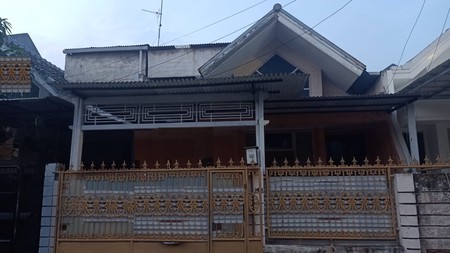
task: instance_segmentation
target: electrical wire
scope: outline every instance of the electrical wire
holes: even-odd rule
[[[186,53],[176,56],[167,60],[154,65],[148,67],[148,69],[151,69],[160,66],[177,59],[187,55],[194,52],[194,50],[188,50]],[[257,22],[256,21],[249,24],[223,36],[209,43],[210,44],[214,43],[237,32],[250,26]],[[115,79],[112,79],[111,82],[120,80],[121,79],[140,73],[141,72],[137,71]],[[99,80],[94,80],[94,82],[97,81]]]
[[[349,0],[343,5],[335,11],[323,19],[315,25],[311,27],[306,31],[299,35],[298,35],[272,50],[251,60],[232,68],[226,70],[216,74],[210,77],[214,77],[240,67],[257,60],[260,58],[272,53],[273,52],[284,46],[297,39],[301,37],[305,34],[309,32],[327,20],[339,12],[354,0]],[[171,61],[179,58],[192,52],[192,51],[183,54],[175,57],[168,60],[155,65],[149,67],[149,69],[162,65]],[[112,80],[110,81],[117,81],[126,77],[139,73],[139,71],[137,72],[131,73]],[[252,23],[242,28],[241,28],[237,30],[242,30],[242,29],[255,23],[255,22]]]
[[[402,59],[406,48],[413,32],[420,17],[424,8],[425,4],[427,0],[424,0],[421,7],[419,12],[416,18],[411,30],[405,43],[402,50],[399,61],[398,62],[390,81],[386,89],[388,91],[390,86],[393,84],[393,80],[399,67],[400,63]]]
[[[174,39],[167,41],[167,42],[163,44],[166,45],[171,42],[175,41],[181,38],[183,38],[197,32],[205,29],[212,26],[217,24],[230,18],[242,13],[259,5],[268,0],[263,0],[259,2],[242,10],[231,15],[214,22],[210,24],[195,30],[191,32],[180,36]]]
[[[339,12],[352,2],[352,0],[349,0],[342,6],[325,18],[315,25],[311,27],[306,31],[290,39],[286,42],[275,48],[259,56],[258,56],[251,60],[239,65],[223,71],[211,76],[212,77],[218,76],[225,73],[243,66],[253,62],[257,60],[274,52],[290,43],[295,40],[301,37],[305,34],[309,32],[327,20]]]
[[[165,43],[163,44],[165,45],[170,42],[172,42],[179,39],[187,36],[212,26],[239,14],[257,6],[268,0],[263,0],[259,2],[240,11],[222,19],[214,22],[208,25],[198,29],[194,31],[176,38]],[[100,69],[106,66],[109,66],[122,61],[135,57],[136,56],[128,56],[130,57],[123,58],[116,61],[101,65],[95,68],[89,69],[88,71],[92,72],[96,70]],[[233,32],[219,38],[209,43],[213,43],[230,35],[235,33],[256,22],[256,21],[239,29]],[[69,78],[77,76],[83,75],[86,71],[83,73],[78,73],[67,76],[64,78]],[[123,76],[127,77],[137,73],[139,73],[139,71],[126,76]],[[174,60],[180,58],[180,56],[178,56],[170,60]],[[294,0],[289,3],[284,6],[286,6],[296,1],[297,0]],[[120,78],[114,79],[115,80],[119,80],[124,77]],[[93,82],[100,80],[98,79]],[[154,43],[153,41],[152,46]],[[158,66],[160,65],[159,63]]]
[[[432,55],[432,57],[430,61],[430,63],[427,69],[427,71],[429,71],[431,67],[433,61],[438,47],[442,36],[444,32],[445,27],[449,16],[450,10],[450,6],[447,12],[446,17],[444,21],[443,26],[442,26],[440,35],[437,42],[436,46]]]

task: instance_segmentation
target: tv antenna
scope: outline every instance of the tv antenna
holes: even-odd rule
[[[160,9],[158,11],[154,11],[143,9],[141,10],[143,11],[155,14],[157,16],[158,22],[158,29],[157,46],[161,45],[160,44],[160,38],[162,23],[162,16],[163,4],[163,0],[161,0],[161,2]]]

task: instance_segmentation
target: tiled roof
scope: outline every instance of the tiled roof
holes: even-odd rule
[[[35,55],[31,55],[31,60],[32,70],[34,70],[49,83],[52,83],[53,81],[48,79],[50,78],[54,80],[54,81],[58,83],[67,82],[64,78],[64,71],[59,68],[45,59],[41,57],[39,57]]]
[[[66,82],[64,78],[64,71],[55,65],[46,60],[47,59],[42,58],[37,50],[34,46],[34,44],[28,34],[22,34],[18,36],[13,35],[8,38],[10,38],[10,42],[24,49],[27,55],[31,58],[31,62],[32,72],[35,71],[43,78],[49,83],[52,83],[54,79],[54,81],[59,83]]]
[[[14,44],[15,44],[25,49],[30,52],[34,53],[40,56],[40,54],[38,50],[28,33],[21,33],[19,34],[13,34],[8,36],[10,41],[11,40],[12,40]]]

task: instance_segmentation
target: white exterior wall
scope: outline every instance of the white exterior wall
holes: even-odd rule
[[[416,123],[418,132],[422,132],[424,137],[425,154],[433,161],[435,160],[437,155],[439,155],[441,159],[446,159],[450,157],[449,137],[446,129],[450,129],[450,100],[440,99],[435,99],[433,100],[419,100],[414,103],[416,119]],[[408,122],[407,124],[408,112],[403,108],[398,111],[398,121],[403,132],[408,133]]]
[[[296,54],[292,54],[292,51],[288,47],[284,47],[279,51],[279,55],[294,65],[303,72],[310,75],[309,78],[310,96],[323,96],[323,84],[322,69],[318,66],[314,64],[311,60]]]
[[[444,122],[436,124],[436,130],[438,138],[437,137],[437,142],[439,150],[439,154],[442,160],[450,158],[450,140],[449,142],[450,137],[448,134],[448,129],[450,129],[450,122]]]
[[[327,80],[323,80],[323,96],[343,96],[348,95],[347,93],[338,87]]]
[[[94,53],[80,53],[69,55],[71,54],[66,54],[65,69],[65,77],[68,81],[73,82],[105,81],[137,81],[139,74],[139,50],[129,52],[116,52]]]
[[[149,78],[162,77],[172,77],[195,76],[199,76],[198,68],[220,51],[224,47],[192,48],[186,45],[186,48],[170,49],[160,49],[150,50],[148,58],[149,62]]]
[[[430,100],[420,100],[415,102],[416,118],[417,121],[450,121],[450,100],[444,99],[432,99],[434,100],[428,99]]]
[[[66,55],[65,76],[68,81],[73,82],[106,81],[139,81],[139,73],[146,74],[146,51],[142,51],[142,58],[138,49],[134,51],[122,52],[78,53]],[[151,48],[148,52],[148,78],[168,77],[199,76],[198,68],[220,51],[224,46],[197,48],[191,48],[188,46],[181,48]]]
[[[393,93],[389,91],[387,85],[389,81],[388,78],[388,74],[386,71],[382,71],[381,73],[380,71],[380,77],[368,91],[367,93],[370,94],[374,94]]]
[[[420,100],[415,102],[416,118],[418,128],[424,130],[425,147],[426,147],[425,153],[430,156],[430,159],[434,160],[438,154],[443,159],[450,157],[448,133],[446,129],[450,129],[450,100],[440,99],[438,100]]]

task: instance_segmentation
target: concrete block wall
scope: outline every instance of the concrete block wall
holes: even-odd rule
[[[54,249],[56,232],[56,215],[57,207],[58,189],[58,185],[57,168],[60,166],[57,164],[48,164],[45,169],[44,184],[42,203],[41,225],[40,232],[39,249],[38,253],[54,253]]]
[[[431,174],[418,174],[414,175],[417,203],[418,201],[418,217],[420,232],[420,242],[422,246],[422,252],[425,252],[429,250],[450,250],[450,174],[442,173],[433,173]]]
[[[420,235],[418,217],[416,196],[415,195],[415,190],[413,174],[410,173],[394,174],[394,190],[396,206],[399,238],[400,245],[404,248],[404,253],[421,253],[421,248]]]
[[[374,245],[370,246],[342,246],[325,246],[311,245],[307,246],[293,245],[265,245],[263,253],[370,253],[404,253],[400,248],[393,246],[378,246]]]

